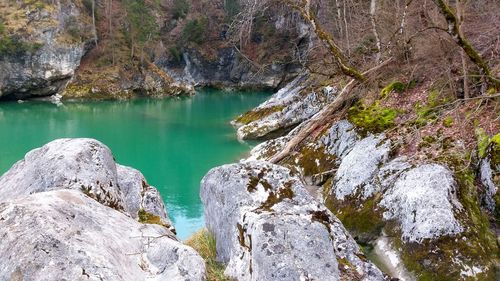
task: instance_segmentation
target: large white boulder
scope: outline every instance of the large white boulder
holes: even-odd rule
[[[204,280],[205,268],[204,261],[194,250],[178,241],[170,230],[159,225],[141,224],[122,213],[101,204],[77,190],[56,190],[34,194],[0,204],[0,280],[48,281],[53,280],[170,280]]]
[[[81,191],[92,198],[105,205],[121,211],[137,219],[139,210],[143,210],[149,213],[160,217],[164,224],[173,230],[173,226],[168,216],[163,202],[156,188],[149,186],[141,173],[137,170],[116,164],[111,151],[107,146],[96,140],[92,139],[82,138],[78,139],[58,139],[27,153],[23,160],[19,161],[0,178],[0,203],[24,197],[31,194],[61,189],[69,189]]]
[[[301,181],[286,168],[259,161],[251,161],[246,163],[227,165],[212,169],[202,180],[201,197],[205,207],[205,216],[207,228],[214,234],[217,242],[217,258],[228,265],[225,272],[228,276],[239,280],[384,280],[384,276],[379,269],[365,259],[358,246],[337,218],[322,204],[316,201],[307,191]]]

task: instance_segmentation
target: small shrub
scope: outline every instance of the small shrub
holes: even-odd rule
[[[179,46],[173,46],[169,48],[169,51],[170,55],[175,62],[178,63],[182,61],[182,54],[181,50]]]
[[[78,23],[78,21],[75,16],[71,16],[65,20],[65,25],[64,23],[65,30],[73,39],[78,40],[82,37],[83,33],[83,32]]]
[[[226,20],[229,22],[231,22],[235,16],[239,14],[241,9],[240,5],[239,0],[226,0],[225,3],[224,9],[226,13]]]
[[[42,44],[38,43],[31,43],[25,42],[15,36],[0,35],[0,58],[6,56],[15,56],[22,55],[28,53],[32,53],[36,51],[42,47]]]
[[[183,41],[187,42],[191,42],[195,43],[199,45],[202,44],[205,38],[205,32],[207,28],[208,21],[207,18],[203,17],[201,18],[192,20],[188,22],[184,28],[182,33],[182,37]]]
[[[174,0],[173,8],[172,13],[173,18],[176,19],[185,18],[190,9],[190,7],[189,3],[185,0]]]

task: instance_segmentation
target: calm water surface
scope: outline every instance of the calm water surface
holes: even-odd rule
[[[160,190],[181,239],[186,239],[191,233],[204,226],[202,206],[199,197],[199,183],[204,174],[211,168],[215,166],[236,161],[249,151],[249,144],[244,144],[237,141],[235,131],[229,123],[232,118],[264,101],[270,95],[266,93],[230,93],[211,90],[203,90],[191,98],[141,99],[123,102],[100,102],[68,103],[59,107],[49,103],[31,102],[20,104],[13,102],[0,103],[0,174],[4,173],[17,161],[23,158],[26,152],[58,138],[71,137],[86,137],[98,139],[110,147],[118,163],[136,168],[144,174],[150,184],[155,186]]]

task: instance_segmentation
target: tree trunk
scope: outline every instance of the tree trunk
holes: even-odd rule
[[[377,50],[376,57],[376,61],[379,62],[381,57],[381,43],[379,35],[377,31],[376,20],[375,21],[376,14],[377,0],[371,0],[370,7],[370,20],[371,18],[372,31],[375,38],[375,41]]]
[[[442,0],[434,0],[434,2],[438,7],[441,13],[445,18],[448,24],[447,32],[464,52],[466,53],[469,58],[473,62],[480,68],[482,72],[486,77],[491,85],[498,89],[500,88],[500,79],[493,76],[487,63],[482,57],[474,48],[460,31],[459,20],[447,4]]]
[[[314,14],[311,10],[310,0],[305,0],[302,6],[295,5],[292,1],[285,1],[290,7],[294,9],[301,14],[304,20],[309,23],[313,31],[324,45],[326,46],[334,58],[337,64],[343,73],[348,76],[358,81],[362,82],[367,81],[363,74],[358,71],[355,67],[350,64],[343,54],[341,50],[337,45],[333,39],[332,36],[325,32],[318,22]]]
[[[340,7],[339,0],[335,0],[336,11],[337,15],[337,24],[339,31],[339,36],[342,37],[343,35],[342,20]]]
[[[463,88],[464,98],[466,99],[470,98],[470,93],[468,79],[467,62],[467,58],[465,53],[462,49],[461,52],[462,69],[463,73]],[[457,9],[457,14],[459,29],[459,33],[463,35],[462,27],[464,20],[465,13],[464,12],[465,1],[461,0],[458,0],[456,5]]]
[[[95,0],[92,0],[92,15],[93,33],[94,41],[96,48],[98,45],[98,41],[96,25],[95,14]]]
[[[347,51],[349,58],[350,56],[350,42],[348,26],[347,20],[346,5],[346,1],[344,0],[343,3],[343,16],[345,27],[345,35],[347,46]]]

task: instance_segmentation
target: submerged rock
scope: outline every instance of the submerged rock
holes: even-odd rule
[[[142,224],[115,210],[105,206],[76,190],[54,190],[35,194],[0,204],[0,280],[165,280],[204,280],[205,267],[203,259],[192,249],[178,242],[173,233],[166,228],[156,225],[148,225]]]
[[[168,217],[162,200],[156,188],[149,186],[141,173],[136,170],[116,164],[109,148],[97,140],[81,138],[83,139],[61,139],[50,142],[42,147],[28,152],[23,160],[18,162],[0,178],[0,202],[17,199],[31,194],[61,189],[70,189],[82,192],[107,206],[124,212],[134,218],[138,218],[138,211],[143,210],[161,218],[162,222],[173,230],[172,224]]]
[[[217,243],[217,258],[228,265],[225,272],[228,276],[240,280],[385,280],[383,274],[372,264],[367,262],[358,246],[337,218],[321,204],[311,197],[299,179],[287,168],[258,161],[219,167],[211,170],[203,179],[200,194],[205,207],[205,215],[207,227],[215,236]]]

